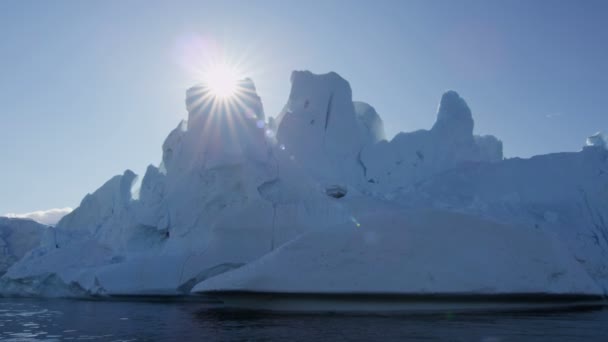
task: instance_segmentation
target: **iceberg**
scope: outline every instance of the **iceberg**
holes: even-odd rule
[[[525,159],[503,157],[501,140],[491,135],[475,135],[472,110],[456,91],[448,91],[441,97],[435,124],[429,129],[399,134],[387,141],[381,116],[368,103],[353,101],[350,84],[336,73],[317,75],[307,71],[294,71],[291,76],[291,90],[287,103],[276,118],[266,116],[252,79],[240,80],[234,99],[215,97],[204,84],[186,90],[187,117],[170,132],[162,146],[161,163],[149,166],[142,178],[129,170],[112,178],[82,200],[81,205],[40,238],[40,244],[9,267],[0,280],[0,293],[7,295],[48,296],[110,296],[220,294],[232,293],[341,294],[403,296],[473,296],[522,296],[526,298],[549,296],[551,300],[594,301],[608,292],[608,151],[596,135],[580,152],[551,154]]]

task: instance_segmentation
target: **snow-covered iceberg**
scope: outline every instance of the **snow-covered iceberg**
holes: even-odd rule
[[[503,159],[501,140],[489,135],[475,135],[472,112],[460,94],[449,90],[441,98],[436,121],[431,129],[399,134],[386,141],[382,119],[371,105],[353,100],[350,85],[336,73],[319,75],[299,70],[291,75],[291,94],[278,118],[266,118],[261,100],[251,79],[241,81],[234,100],[215,97],[204,84],[193,87],[186,92],[187,119],[170,132],[162,147],[162,160],[158,166],[150,165],[142,178],[129,170],[110,179],[44,235],[40,245],[11,267],[0,280],[0,291],[6,294],[58,296],[107,295],[174,295],[235,289],[265,291],[432,293],[537,293],[595,295],[608,292],[607,254],[608,238],[607,222],[608,152],[597,136],[581,152],[541,156],[528,159]]]

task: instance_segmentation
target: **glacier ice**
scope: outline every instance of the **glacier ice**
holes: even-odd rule
[[[409,187],[416,183],[466,162],[494,162],[502,160],[502,142],[493,136],[473,136],[473,129],[474,124],[470,109],[464,100],[454,91],[448,91],[442,95],[437,115],[437,119],[431,130],[420,130],[408,133],[399,133],[390,141],[381,141],[375,144],[365,146],[360,153],[360,161],[364,168],[364,176],[369,184],[368,188],[381,193],[390,193],[392,189]]]
[[[313,230],[302,235],[278,249],[234,271],[215,277],[196,286],[194,292],[212,293],[216,291],[241,291],[283,293],[336,293],[340,294],[367,293],[417,294],[424,293],[460,294],[467,293],[487,294],[492,293],[583,293],[601,295],[603,291],[574,260],[563,252],[558,240],[538,230],[524,230],[467,215],[435,210],[392,210],[384,208],[358,218],[360,227],[354,227],[350,221],[328,229]],[[512,245],[517,246],[517,254],[513,250]]]
[[[525,159],[513,158],[497,163],[486,163],[453,169],[432,177],[410,188],[397,191],[393,195],[396,201],[405,206],[441,208],[517,225],[523,229],[543,231],[558,235],[574,257],[604,289],[608,289],[608,195],[608,151],[604,149],[585,149],[580,152],[556,153]]]
[[[0,217],[0,275],[4,274],[11,265],[20,259],[31,250],[39,245],[42,236],[47,228],[47,226],[36,222],[30,219]]]
[[[372,106],[364,102],[354,101],[353,103],[357,121],[361,134],[364,138],[365,144],[373,144],[386,139],[384,128],[383,121]]]
[[[277,120],[277,139],[285,148],[283,155],[293,156],[294,162],[314,179],[324,185],[340,182],[354,183],[360,174],[357,164],[357,155],[366,142],[369,142],[371,131],[360,128],[360,122],[357,118],[352,100],[352,91],[348,82],[335,73],[330,73],[323,75],[315,75],[307,71],[294,71],[291,76],[292,87],[287,104]]]
[[[506,292],[531,291],[600,293],[608,291],[608,163],[608,152],[601,137],[590,138],[591,147],[575,153],[559,153],[524,159],[503,159],[502,142],[492,135],[474,135],[474,120],[466,101],[453,90],[442,95],[435,124],[429,129],[399,134],[387,141],[381,117],[369,103],[353,102],[350,84],[336,73],[317,75],[307,71],[294,71],[291,76],[291,91],[284,109],[276,118],[266,116],[252,79],[240,80],[234,101],[217,98],[202,84],[186,90],[187,117],[170,132],[163,144],[161,164],[149,166],[141,179],[128,169],[83,198],[81,205],[41,237],[40,245],[11,266],[0,280],[0,291],[5,294],[56,296],[111,295],[174,295],[239,286],[280,290],[299,289],[326,291],[425,291]],[[366,272],[378,273],[373,278],[359,279]],[[308,270],[294,275],[294,269]]]

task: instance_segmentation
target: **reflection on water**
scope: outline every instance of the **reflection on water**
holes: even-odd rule
[[[306,341],[313,340],[360,340],[481,341],[485,342],[510,341],[608,341],[608,310],[603,310],[526,314],[455,315],[447,313],[439,315],[411,316],[281,315],[221,310],[200,302],[93,301],[0,299],[0,341],[143,341],[244,340],[253,341],[286,340]]]

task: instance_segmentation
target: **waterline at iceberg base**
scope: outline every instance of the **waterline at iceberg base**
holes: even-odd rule
[[[431,129],[399,134],[387,141],[381,118],[371,105],[353,101],[350,85],[336,73],[317,75],[307,71],[294,71],[291,76],[291,93],[281,114],[267,119],[252,80],[241,80],[234,99],[215,98],[203,84],[187,90],[186,102],[188,116],[169,134],[162,147],[162,160],[158,166],[150,165],[142,178],[129,170],[110,179],[96,191],[85,196],[79,207],[45,232],[38,247],[13,264],[0,279],[0,292],[6,296],[78,297],[215,295],[233,306],[277,310],[332,309],[338,301],[347,310],[400,310],[404,307],[390,303],[417,303],[459,305],[466,309],[526,305],[545,306],[598,305],[608,290],[608,152],[604,137],[596,134],[580,152],[556,153],[525,159],[503,159],[501,141],[492,135],[475,135],[472,112],[460,94],[449,90],[441,98],[436,121]]]

